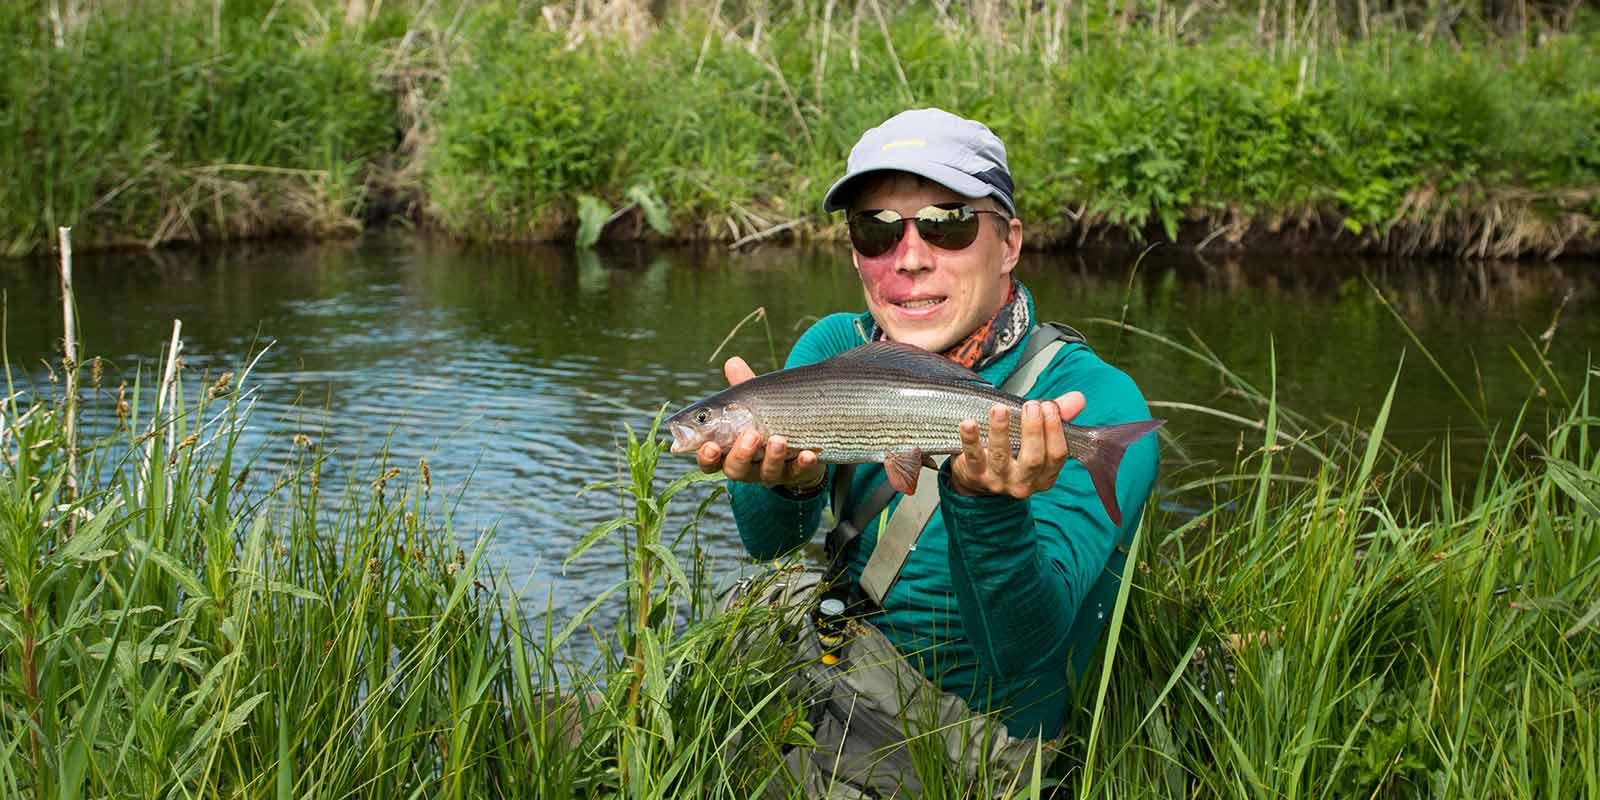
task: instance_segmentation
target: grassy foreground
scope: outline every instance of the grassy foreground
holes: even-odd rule
[[[1033,244],[1169,240],[1217,248],[1264,243],[1485,257],[1597,252],[1600,232],[1600,19],[1586,3],[1417,2],[1170,3],[1160,0],[933,5],[897,0],[646,4],[635,0],[556,4],[234,0],[68,0],[0,8],[0,40],[15,57],[0,86],[0,252],[16,255],[48,248],[55,226],[75,227],[81,247],[211,240],[269,234],[332,235],[391,218],[436,227],[463,238],[505,240],[658,237],[734,241],[840,235],[837,222],[819,214],[819,200],[860,131],[905,107],[936,104],[988,121],[1008,143]]]
[[[571,556],[614,539],[629,553],[629,573],[571,622],[524,615],[485,561],[483,536],[468,554],[433,498],[428,464],[335,464],[304,440],[284,465],[260,464],[238,444],[251,398],[248,364],[238,374],[176,382],[159,409],[142,408],[136,386],[124,406],[88,410],[116,427],[80,443],[77,494],[70,493],[66,402],[7,389],[0,449],[0,795],[28,797],[569,797],[748,797],[782,782],[776,752],[808,740],[804,716],[777,687],[792,667],[753,614],[711,618],[698,542],[700,513],[681,494],[699,474],[661,483],[654,430],[631,435],[614,483],[584,490],[614,493],[619,517],[592,530]],[[1167,498],[1201,508],[1197,514],[1150,510],[1110,630],[1103,666],[1084,681],[1058,759],[1047,768],[973,787],[934,780],[933,796],[1039,796],[1063,785],[1082,797],[1600,797],[1600,426],[1591,392],[1600,369],[1572,387],[1544,375],[1522,418],[1502,422],[1477,477],[1464,486],[1425,455],[1397,452],[1383,442],[1390,397],[1368,425],[1312,425],[1218,364],[1223,381],[1262,424],[1232,470],[1171,486]],[[592,637],[600,663],[578,666],[559,654],[571,637]],[[618,619],[602,619],[594,610],[626,597]]]

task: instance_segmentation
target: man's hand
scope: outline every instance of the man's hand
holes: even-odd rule
[[[700,470],[709,473],[721,471],[731,480],[761,484],[770,488],[785,487],[791,490],[806,490],[821,486],[827,471],[815,452],[808,450],[790,451],[783,436],[774,436],[764,442],[760,434],[754,431],[745,431],[725,455],[715,442],[704,443],[695,453]],[[742,358],[732,357],[724,364],[724,373],[731,387],[754,378],[754,372]]]
[[[994,405],[990,410],[988,445],[980,444],[979,423],[973,420],[965,420],[959,425],[963,451],[954,457],[951,467],[952,482],[957,492],[966,495],[1005,495],[1022,499],[1053,486],[1068,454],[1064,425],[1082,411],[1085,403],[1083,395],[1075,390],[1053,400],[1025,402],[1022,411],[1020,450],[1013,456],[1010,446],[1009,409],[1002,405]]]

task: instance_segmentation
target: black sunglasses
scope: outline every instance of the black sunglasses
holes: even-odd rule
[[[852,245],[862,256],[875,257],[891,251],[904,236],[905,223],[914,223],[920,236],[931,245],[946,250],[960,250],[970,245],[976,240],[979,230],[979,214],[990,214],[1005,217],[1001,212],[975,209],[966,203],[950,202],[927,206],[917,211],[914,217],[908,218],[891,209],[871,209],[858,211],[848,217],[848,226]]]

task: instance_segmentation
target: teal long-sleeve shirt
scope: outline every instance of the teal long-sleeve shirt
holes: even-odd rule
[[[1011,736],[1058,735],[1063,723],[1068,685],[1085,671],[1114,603],[1127,545],[1135,532],[1157,472],[1157,444],[1152,434],[1130,446],[1118,471],[1116,494],[1125,519],[1121,530],[1110,521],[1082,464],[1070,458],[1053,488],[1024,500],[1001,496],[964,497],[951,489],[947,472],[940,475],[940,513],[931,518],[872,622],[941,689],[961,697],[975,710],[998,710]],[[1072,423],[1088,426],[1150,419],[1145,400],[1130,377],[1101,360],[1087,345],[1069,344],[1060,350],[1026,397],[1049,400],[1076,389],[1085,395],[1086,407]],[[815,536],[827,492],[806,500],[791,500],[758,485],[729,482],[734,514],[745,549],[756,559],[774,559],[793,551]],[[788,356],[787,367],[815,363],[864,343],[864,317],[841,313],[825,317],[804,333]],[[848,566],[849,578],[858,579],[877,542],[879,518],[865,528]],[[848,502],[867,497],[886,477],[880,464],[857,468]],[[999,386],[1017,367],[1025,342],[979,373]]]

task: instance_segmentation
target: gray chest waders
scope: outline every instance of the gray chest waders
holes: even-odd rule
[[[938,474],[923,474],[916,493],[902,499],[879,532],[876,545],[858,582],[844,578],[853,543],[896,494],[886,481],[846,516],[854,466],[838,467],[831,488],[833,509],[840,520],[827,535],[828,570],[815,580],[823,599],[842,600],[847,613],[823,620],[814,602],[799,644],[812,705],[813,736],[818,746],[786,752],[785,760],[809,797],[848,798],[920,795],[922,787],[908,746],[941,754],[969,783],[983,778],[1004,780],[998,771],[1018,772],[1033,758],[1036,740],[1013,738],[993,714],[974,714],[963,699],[934,686],[869,620],[880,607],[939,503]],[[1017,396],[1025,396],[1065,344],[1084,342],[1084,337],[1068,327],[1047,322],[1034,329],[1015,371],[999,388]]]

